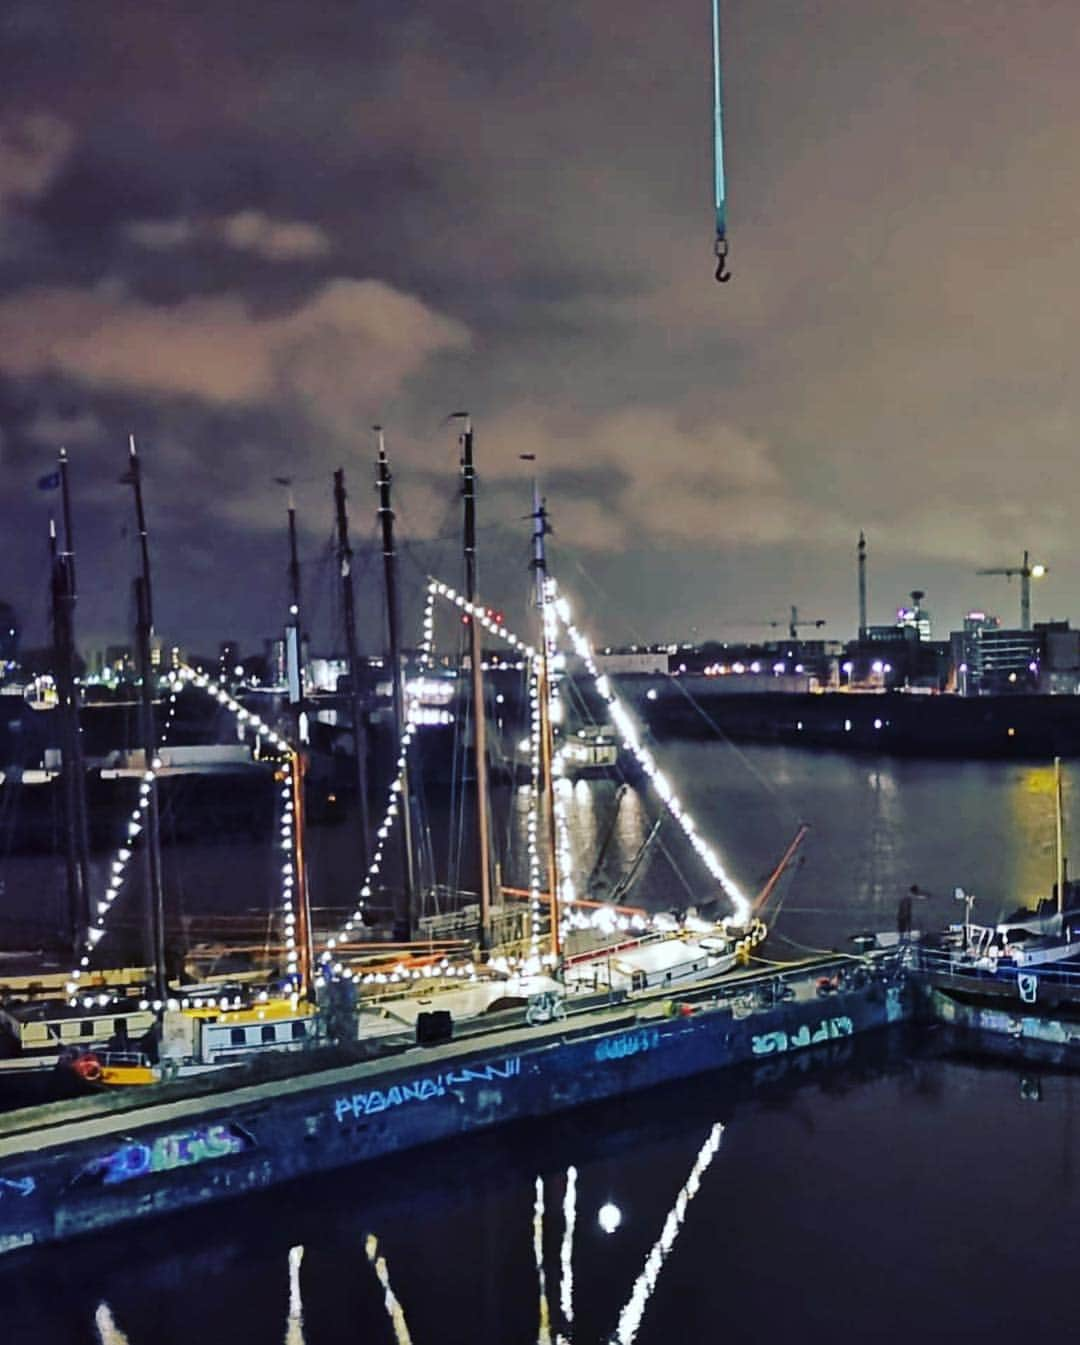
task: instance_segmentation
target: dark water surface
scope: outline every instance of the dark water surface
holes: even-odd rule
[[[715,1075],[308,1183],[0,1265],[1,1345],[126,1345],[367,1344],[517,1345],[526,1342],[836,1341],[1045,1341],[1072,1338],[1075,1247],[1080,1239],[1078,1083],[1070,1077],[936,1058],[932,1048],[893,1035],[831,1046],[825,1054]],[[664,748],[663,767],[734,874],[751,891],[776,860],[800,819],[813,825],[805,861],[787,892],[777,934],[803,946],[830,947],[856,929],[893,924],[897,899],[914,883],[934,895],[918,907],[931,925],[957,918],[956,883],[973,890],[983,916],[1049,889],[1053,867],[1052,770],[1047,766],[941,764],[705,745]],[[651,860],[638,898],[655,906],[687,903],[680,871],[699,896],[709,891],[675,842]],[[600,879],[617,880],[649,826],[649,808],[624,795]],[[573,828],[582,848],[609,830],[616,800],[609,785],[572,787]],[[347,831],[325,831],[315,841],[316,882],[350,884]],[[192,862],[211,886],[222,880],[210,846]],[[394,1318],[366,1240],[371,1234],[398,1307]],[[1067,784],[1070,831],[1080,802]],[[677,1202],[697,1165],[697,1192]],[[768,948],[778,958],[792,951],[779,937]]]

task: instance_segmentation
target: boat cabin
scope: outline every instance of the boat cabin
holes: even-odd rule
[[[155,1013],[146,1003],[112,999],[102,994],[91,1005],[81,1002],[74,1007],[65,1001],[42,1001],[10,1003],[0,1006],[0,1052],[8,1057],[38,1057],[46,1069],[54,1065],[62,1051],[69,1048],[103,1047],[112,1042],[136,1042],[155,1025]]]
[[[266,1050],[301,1050],[314,1043],[317,1035],[317,1011],[313,1006],[293,997],[260,999],[248,1004],[224,996],[206,1003],[189,1000],[179,1008],[166,1010],[163,1019],[161,1058],[179,1064],[211,1064],[243,1059]]]

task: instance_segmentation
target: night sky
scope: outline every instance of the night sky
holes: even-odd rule
[[[869,537],[871,620],[885,621],[910,588],[924,588],[940,635],[973,605],[1016,619],[1017,585],[973,575],[976,567],[1018,562],[1025,545],[1052,570],[1035,591],[1035,617],[1079,615],[1076,531],[1080,240],[1080,35],[1075,0],[761,0],[724,3],[732,284],[716,286],[712,268],[710,20],[708,0],[353,0],[5,0],[0,16],[0,465],[4,560],[0,596],[17,604],[31,641],[45,638],[47,495],[34,487],[66,444],[75,485],[83,644],[121,637],[130,618],[129,492],[119,485],[130,430],[141,444],[157,577],[157,626],[166,638],[205,650],[228,636],[253,649],[284,620],[286,499],[274,476],[295,477],[311,626],[318,646],[332,644],[331,471],[346,467],[357,546],[375,541],[372,422],[387,426],[408,586],[430,568],[456,581],[457,447],[447,412],[472,411],[482,489],[482,587],[513,610],[525,600],[529,475],[518,454],[536,453],[554,525],[553,564],[596,637],[615,640],[769,634],[746,623],[782,617],[792,602],[844,639],[856,626],[854,548],[860,526]],[[365,598],[366,644],[378,647],[379,601]]]

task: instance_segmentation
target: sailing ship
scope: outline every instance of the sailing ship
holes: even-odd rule
[[[372,835],[363,811],[367,796],[363,711],[357,692],[355,627],[343,471],[334,476],[363,850],[367,861],[355,911],[338,931],[313,929],[304,846],[304,773],[308,712],[302,669],[301,593],[295,507],[289,499],[290,616],[286,631],[291,739],[248,709],[224,686],[192,669],[181,669],[169,701],[184,687],[198,688],[232,713],[275,763],[280,792],[281,943],[261,965],[183,985],[165,975],[163,888],[156,798],[165,755],[154,730],[150,639],[153,623],[149,553],[138,456],[132,439],[127,479],[133,484],[142,566],[136,582],[143,746],[137,807],[104,896],[91,907],[75,846],[70,864],[75,959],[59,1005],[45,997],[4,1006],[14,1057],[43,1066],[63,1057],[85,1082],[95,1085],[145,1083],[225,1067],[270,1051],[298,1051],[326,1041],[331,1017],[336,1040],[351,1040],[409,1028],[419,1033],[428,1013],[461,1019],[514,1008],[546,1004],[584,1008],[597,1001],[678,987],[721,975],[749,957],[765,936],[765,903],[806,833],[803,827],[756,902],[740,892],[676,795],[593,656],[546,564],[547,513],[534,482],[532,563],[538,631],[535,644],[517,637],[479,600],[476,568],[475,472],[471,421],[462,416],[465,591],[429,580],[420,663],[433,659],[435,603],[445,602],[466,618],[479,864],[476,898],[456,896],[438,918],[421,911],[409,750],[421,717],[410,713],[402,659],[390,471],[383,432],[377,428],[377,467],[397,760],[384,819]],[[710,920],[692,909],[677,918],[618,903],[578,894],[571,872],[565,791],[578,766],[597,769],[624,754],[655,790],[668,821],[676,825],[735,914]],[[528,887],[507,888],[493,860],[483,677],[485,636],[496,638],[518,658],[529,680]],[[137,843],[145,863],[145,925],[151,936],[150,968],[123,995],[96,969],[110,914]],[[610,720],[583,734],[557,737],[553,721],[566,675],[555,670],[559,632],[570,639],[569,658],[591,683]],[[401,843],[401,887],[395,894],[393,943],[367,938],[365,918],[395,826]],[[659,819],[643,844],[633,871],[659,831]],[[61,566],[55,589],[66,598],[67,573]],[[59,605],[70,638],[70,606]]]

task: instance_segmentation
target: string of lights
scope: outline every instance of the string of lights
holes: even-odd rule
[[[542,890],[541,862],[539,842],[539,826],[541,787],[541,727],[539,666],[535,658],[530,664],[529,691],[530,719],[529,745],[530,749],[530,781],[529,808],[526,825],[526,843],[529,878],[530,938],[529,969],[534,970],[540,966],[540,943],[542,908],[541,894]]]
[[[91,963],[92,955],[106,933],[107,919],[123,885],[125,873],[133,854],[134,845],[144,826],[144,818],[149,806],[151,789],[155,776],[162,768],[162,759],[155,755],[144,772],[140,783],[138,802],[127,824],[127,842],[116,852],[104,897],[98,902],[95,919],[88,931],[78,966],[72,969],[65,987],[71,1006],[76,1005],[79,982]],[[244,707],[226,688],[201,672],[182,664],[172,678],[167,717],[162,736],[162,743],[175,717],[180,684],[185,683],[204,691],[235,716],[239,722],[254,731],[259,739],[291,758],[293,750],[290,744],[257,714]],[[281,842],[286,854],[281,867],[282,901],[290,976],[295,984],[298,974],[295,938],[295,914],[291,903],[295,877],[292,843],[293,806],[291,780],[282,789]]]
[[[698,832],[696,822],[676,794],[666,777],[660,770],[651,752],[641,744],[634,720],[613,689],[608,678],[599,672],[591,643],[573,623],[569,604],[564,596],[559,595],[553,601],[552,608],[568,635],[576,653],[592,677],[596,691],[606,703],[612,720],[622,737],[624,748],[632,753],[669,814],[675,820],[709,873],[719,884],[733,905],[733,921],[738,924],[745,924],[751,916],[751,903],[724,867],[714,849]]]
[[[402,797],[408,749],[415,735],[421,716],[419,707],[410,707],[398,754],[395,777],[389,789],[386,807],[376,833],[375,849],[360,887],[356,906],[342,926],[326,940],[320,959],[324,976],[330,974],[352,980],[352,973],[341,960],[335,961],[333,954],[363,920],[365,907],[372,895],[375,882],[382,867],[386,845],[405,801]],[[435,603],[439,598],[456,607],[520,653],[525,661],[531,661],[535,651],[483,608],[469,602],[452,587],[430,578],[427,586],[418,663],[423,670],[429,669],[434,662],[435,639]],[[537,884],[535,905],[538,909],[540,890]],[[389,979],[405,979],[392,973]]]

